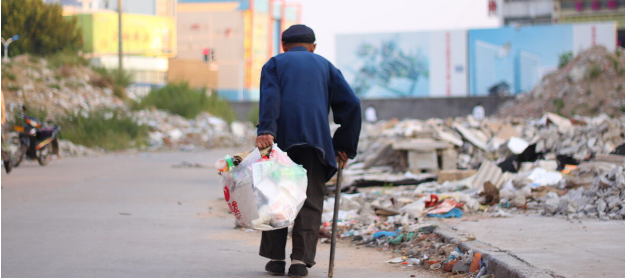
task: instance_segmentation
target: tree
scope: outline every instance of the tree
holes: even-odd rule
[[[82,31],[77,25],[77,19],[74,17],[63,17],[61,4],[47,4],[40,0],[2,0],[1,5],[1,12],[2,16],[1,23],[1,34],[4,39],[9,38],[16,34],[20,36],[18,41],[11,43],[9,51],[9,56],[14,56],[26,53],[43,56],[66,50],[78,51],[83,45],[83,40]]]

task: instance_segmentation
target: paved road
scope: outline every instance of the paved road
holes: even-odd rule
[[[9,175],[2,172],[2,277],[235,277],[271,277],[263,271],[266,260],[257,255],[260,234],[233,229],[233,217],[227,214],[223,200],[218,200],[222,193],[219,178],[212,169],[192,168],[174,169],[172,165],[185,161],[210,165],[220,156],[234,151],[222,150],[202,153],[161,153],[126,155],[109,155],[96,158],[67,158],[52,162],[44,168],[34,163],[25,163]],[[390,254],[368,249],[364,250],[343,245],[338,248],[335,277],[409,277],[414,274],[418,277],[436,277],[433,273],[402,269],[382,263],[390,258]],[[310,277],[327,277],[328,244],[319,244],[318,266],[312,268]]]

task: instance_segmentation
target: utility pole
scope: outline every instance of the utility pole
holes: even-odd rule
[[[122,74],[123,66],[122,60],[123,56],[122,40],[123,36],[122,31],[122,12],[123,0],[118,0],[118,39],[119,43],[118,48],[118,74],[120,75]]]

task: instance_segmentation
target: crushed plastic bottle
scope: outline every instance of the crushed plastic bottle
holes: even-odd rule
[[[219,159],[215,164],[215,167],[218,171],[223,172],[227,172],[235,166],[232,158],[228,155],[226,155],[223,159]]]

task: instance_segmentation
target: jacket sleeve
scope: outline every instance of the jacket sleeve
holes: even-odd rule
[[[353,159],[356,155],[361,128],[362,120],[360,101],[356,96],[349,85],[344,78],[341,72],[333,66],[331,66],[330,98],[330,103],[334,118],[334,122],[340,126],[333,135],[333,144],[335,152],[344,151],[348,157]]]
[[[277,132],[278,132],[277,123],[280,113],[281,93],[276,71],[275,62],[273,58],[272,58],[263,66],[261,74],[259,110],[259,125],[257,131],[257,135],[264,135],[269,134],[276,138]]]

